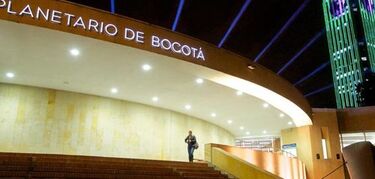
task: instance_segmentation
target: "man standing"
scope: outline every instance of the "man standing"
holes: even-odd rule
[[[197,147],[197,143],[196,138],[193,134],[192,136],[192,132],[193,131],[189,130],[189,134],[185,139],[185,143],[189,144],[188,145],[187,150],[188,148],[189,162],[193,162],[194,157],[193,156],[194,151]]]

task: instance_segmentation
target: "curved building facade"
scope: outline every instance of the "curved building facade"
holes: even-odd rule
[[[293,85],[268,69],[239,55],[191,37],[150,24],[126,17],[61,0],[0,0],[0,94],[0,152],[56,154],[61,154],[185,161],[188,157],[184,140],[190,129],[197,137],[200,148],[196,150],[195,157],[221,166],[236,173],[248,173],[252,176],[259,172],[266,176],[301,178],[321,178],[338,166],[343,164],[340,145],[339,134],[343,131],[338,124],[342,126],[351,126],[351,112],[328,109],[312,109],[306,99]],[[277,138],[274,149],[276,153],[244,150],[234,146],[236,140],[247,136]],[[366,110],[366,122],[358,127],[371,125],[372,110]],[[298,156],[291,157],[280,154],[290,146]],[[232,167],[239,163],[245,168],[250,167],[252,171],[241,172],[241,167]],[[343,177],[344,171],[340,169],[335,178]]]

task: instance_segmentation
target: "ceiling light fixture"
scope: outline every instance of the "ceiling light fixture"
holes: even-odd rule
[[[116,88],[112,88],[111,91],[111,93],[115,94],[118,93],[118,89]]]
[[[75,57],[80,55],[80,51],[78,49],[74,48],[70,50],[70,54],[73,56],[75,56]]]
[[[247,130],[246,135],[250,135],[250,131],[249,133]]]
[[[293,125],[293,122],[289,121],[288,124],[289,125]]]
[[[188,110],[189,110],[193,107],[191,105],[187,104],[186,106],[185,104],[185,109]]]
[[[150,71],[152,68],[152,66],[148,64],[144,64],[143,66],[142,64],[142,69],[145,71]]]
[[[241,125],[240,130],[244,130],[244,127],[242,126]]]
[[[234,122],[232,120],[228,120],[227,122],[228,124],[232,124]]]
[[[268,108],[269,106],[269,104],[268,103],[264,103],[263,106],[264,108]]]
[[[266,134],[268,132],[265,130],[261,133]]]
[[[215,113],[211,113],[211,117],[216,117],[218,115]]]
[[[197,79],[196,80],[197,85],[198,84],[201,84],[205,81],[203,79],[199,78]]]
[[[5,74],[7,78],[14,78],[15,76],[15,74],[11,72],[9,72]]]
[[[282,118],[286,116],[282,113],[281,112],[279,116]]]
[[[159,100],[159,98],[155,96],[156,97],[152,97],[152,101],[154,102],[158,102]]]
[[[242,91],[238,91],[236,92],[237,96],[239,96],[243,95],[243,92]]]

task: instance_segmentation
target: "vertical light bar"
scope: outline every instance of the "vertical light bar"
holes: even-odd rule
[[[331,84],[329,85],[316,90],[304,95],[304,97],[308,97],[319,93],[324,91],[333,87],[333,84]]]
[[[287,66],[288,67],[299,57],[312,45],[323,35],[325,31],[323,30],[321,31],[317,34],[297,53],[289,60],[287,64],[286,64],[279,70],[277,74],[279,75],[286,70]]]
[[[115,13],[115,0],[111,0],[111,5],[110,3],[111,7],[111,13]]]
[[[219,48],[221,48],[234,28],[242,16],[243,14],[244,13],[251,2],[251,0],[246,0],[241,9],[231,24],[229,28],[223,37],[218,45]]]
[[[257,62],[261,59],[261,58],[268,50],[274,43],[284,32],[294,21],[305,8],[310,1],[311,0],[305,0],[301,6],[298,9],[288,20],[284,25],[272,39],[267,45],[256,57],[254,61]]]
[[[294,82],[294,86],[295,86],[310,78],[319,72],[330,64],[329,60],[328,62],[325,63],[321,65],[316,69],[312,72],[295,83]]]
[[[324,139],[320,140],[322,141],[323,157],[323,159],[328,159],[328,155],[327,144],[326,139]]]
[[[179,4],[175,18],[174,22],[172,26],[172,30],[175,31],[176,31],[177,26],[179,21],[180,16],[185,2],[185,0],[180,0]]]

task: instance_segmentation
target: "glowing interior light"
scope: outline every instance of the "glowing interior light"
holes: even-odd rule
[[[143,70],[145,71],[149,71],[153,68],[148,64],[144,64],[142,67]]]
[[[154,102],[158,102],[159,100],[159,98],[155,96],[155,97],[152,98],[153,103]]]
[[[6,73],[6,77],[9,78],[14,78],[15,76],[15,74],[11,72],[7,72],[9,73]]]
[[[243,92],[242,91],[238,91],[235,93],[239,96],[243,95]]]
[[[188,110],[189,110],[193,107],[192,106],[188,104],[189,105],[185,105],[185,109]]]
[[[70,54],[73,56],[79,56],[80,55],[80,51],[77,49],[75,48],[70,50]]]
[[[203,79],[199,78],[197,79],[196,80],[197,85],[198,84],[201,84],[205,81]]]
[[[112,88],[111,91],[111,93],[115,94],[118,93],[118,89],[116,88]]]

